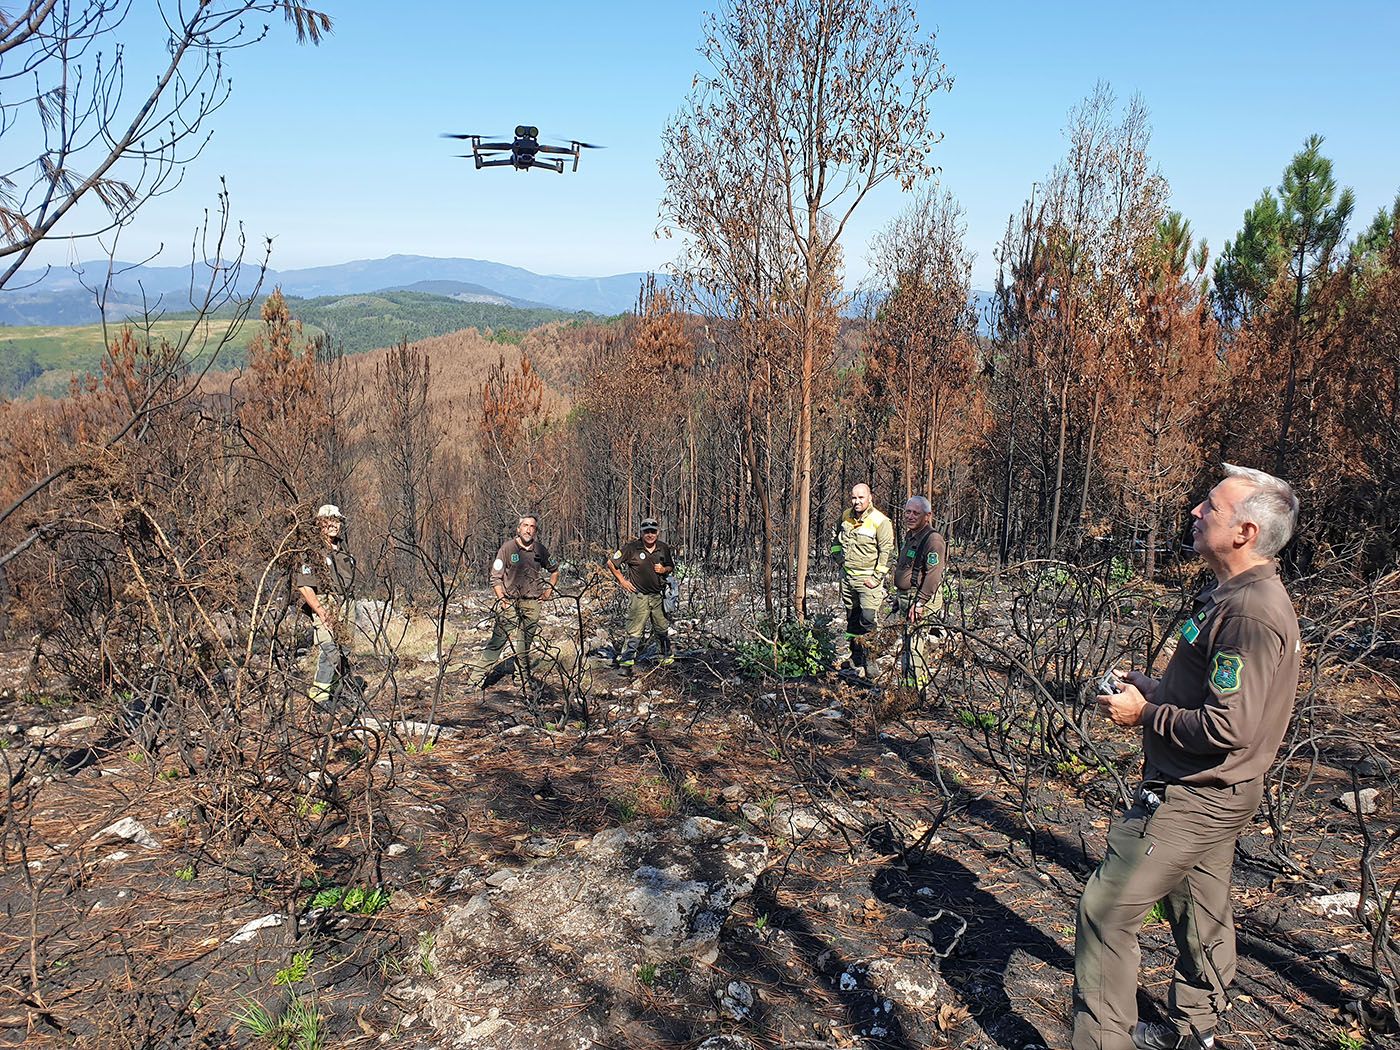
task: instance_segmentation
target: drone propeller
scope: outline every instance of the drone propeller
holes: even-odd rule
[[[597,149],[602,148],[608,148],[605,146],[592,144],[576,140],[570,140],[573,146],[581,148]]]
[[[498,137],[499,136],[467,133],[441,133],[441,137],[452,139],[465,140],[472,140]]]

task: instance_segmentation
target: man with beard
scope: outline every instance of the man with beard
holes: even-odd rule
[[[496,614],[493,632],[486,645],[472,661],[470,665],[482,686],[494,667],[509,655],[514,656],[522,677],[527,676],[531,662],[531,650],[537,633],[540,616],[540,603],[553,597],[559,574],[558,560],[537,537],[539,519],[533,513],[519,517],[516,535],[503,543],[493,561],[490,579],[496,599]],[[512,646],[511,654],[504,654],[507,643]]]

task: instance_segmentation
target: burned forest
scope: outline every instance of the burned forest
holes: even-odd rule
[[[99,365],[74,374],[67,396],[0,399],[0,1045],[35,1047],[368,1047],[1045,1050],[1069,1045],[1077,908],[1116,814],[1135,803],[1144,735],[1103,718],[1096,698],[1109,671],[1162,675],[1212,574],[1193,550],[1192,512],[1233,463],[1285,478],[1302,510],[1278,562],[1302,635],[1297,699],[1258,809],[1237,841],[1231,878],[1239,963],[1215,1046],[1353,1050],[1400,1045],[1400,203],[1365,218],[1316,134],[1267,164],[1274,179],[1219,249],[1199,240],[1153,156],[1147,104],[1099,85],[1068,113],[1061,160],[1008,206],[992,291],[976,292],[964,208],[937,179],[937,115],[954,82],[931,35],[899,0],[759,1],[707,17],[700,73],[661,139],[661,228],[677,245],[674,267],[644,280],[629,314],[549,321],[519,333],[467,330],[357,353],[305,328],[221,197],[197,239],[189,322],[113,316]],[[935,618],[916,628],[881,603],[863,675],[843,669],[842,566],[827,552],[853,489],[864,485],[885,515],[922,496],[947,549]],[[511,600],[497,597],[507,542],[529,518],[555,561],[529,648],[484,669],[478,660]],[[663,630],[629,649],[624,577],[608,569],[649,518],[674,555]],[[304,592],[333,517],[355,566],[339,623],[314,633]],[[1140,1016],[1164,1020],[1177,948],[1161,905],[1141,926]],[[0,198],[1,289],[65,213]],[[117,225],[156,190],[115,180],[137,147],[118,143],[93,192]],[[279,12],[315,43],[331,22],[298,3],[212,3],[203,16]],[[853,241],[850,221],[881,186],[904,203],[867,245]],[[0,30],[18,54],[46,16],[39,6]],[[184,41],[224,81],[209,24]],[[338,653],[334,684],[319,694],[318,652]],[[911,645],[928,646],[927,674],[912,675]],[[159,155],[173,178],[183,163],[174,140]],[[870,264],[857,289],[848,272],[857,252]],[[250,331],[244,365],[225,350]]]

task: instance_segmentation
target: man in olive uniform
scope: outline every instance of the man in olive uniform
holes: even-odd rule
[[[896,606],[907,642],[903,656],[905,665],[902,670],[906,684],[922,689],[930,681],[932,664],[930,653],[933,641],[930,621],[941,613],[943,605],[941,588],[946,559],[946,543],[944,537],[932,528],[931,504],[926,496],[914,495],[906,501],[903,511],[905,534],[894,568],[894,584],[896,591]]]
[[[356,570],[355,560],[343,546],[345,520],[337,505],[325,504],[317,510],[317,523],[323,545],[321,556],[309,558],[301,565],[292,582],[293,596],[312,620],[317,659],[316,671],[307,695],[314,704],[322,706],[328,703],[348,650],[354,625],[354,590]]]
[[[670,547],[659,540],[659,521],[650,517],[641,521],[641,537],[630,540],[614,551],[606,564],[619,586],[630,595],[625,644],[619,659],[619,665],[625,668],[633,667],[648,623],[659,644],[662,666],[669,666],[674,663],[669,636],[669,620],[663,608],[667,577],[674,569],[674,559]]]
[[[514,655],[522,678],[527,674],[531,660],[530,655],[540,619],[540,601],[552,599],[559,572],[559,562],[537,538],[538,517],[531,514],[518,518],[517,533],[501,546],[493,563],[490,578],[497,601],[495,624],[490,640],[470,663],[482,686],[493,668],[506,656]],[[503,654],[508,642],[513,647],[510,654]]]
[[[868,676],[867,655],[862,637],[875,628],[879,612],[884,602],[884,581],[891,565],[894,549],[893,525],[887,516],[874,507],[870,487],[865,484],[856,484],[851,491],[850,508],[843,515],[833,538],[831,552],[839,561],[842,569],[841,595],[847,623],[846,634],[850,650],[850,664],[862,678]]]
[[[1214,1047],[1216,1026],[1236,969],[1236,945],[1228,893],[1236,839],[1257,809],[1292,712],[1298,684],[1301,645],[1296,616],[1273,557],[1291,537],[1299,504],[1288,484],[1263,472],[1225,464],[1226,476],[1192,512],[1194,548],[1215,576],[1215,584],[1198,596],[1161,680],[1131,670],[1115,692],[1098,696],[1099,709],[1118,727],[1143,727],[1144,779],[1133,805],[1110,825],[1105,859],[1085,886],[1077,920],[1072,1050],[1164,1050]],[[1138,934],[1146,914],[1161,899],[1179,951],[1164,1025],[1137,1023]]]

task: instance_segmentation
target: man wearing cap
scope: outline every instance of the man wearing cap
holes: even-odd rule
[[[851,489],[850,508],[844,512],[832,540],[831,553],[842,565],[841,595],[846,617],[846,635],[850,650],[850,664],[862,678],[868,675],[866,650],[861,638],[875,628],[880,608],[884,603],[884,581],[889,569],[895,547],[893,525],[887,516],[874,507],[870,487],[862,482]]]
[[[893,569],[896,607],[907,642],[903,656],[904,683],[922,689],[930,681],[932,664],[929,653],[933,643],[931,620],[942,612],[942,582],[946,558],[946,543],[943,536],[932,528],[931,504],[926,496],[916,494],[907,500],[903,509],[905,536]]]
[[[307,695],[314,704],[323,706],[328,703],[348,649],[354,624],[354,590],[356,571],[355,560],[343,546],[345,520],[338,506],[327,503],[318,509],[316,517],[323,548],[318,556],[307,557],[292,581],[293,597],[312,619],[317,658],[315,673]]]
[[[517,533],[501,546],[492,565],[490,580],[497,602],[494,630],[489,641],[470,663],[482,686],[492,669],[504,658],[504,650],[509,642],[522,678],[529,672],[531,650],[537,632],[540,615],[539,601],[553,598],[559,574],[559,561],[537,537],[538,519],[533,513],[518,518]]]
[[[1193,546],[1215,577],[1215,584],[1197,597],[1160,681],[1133,669],[1118,684],[1121,690],[1097,696],[1100,711],[1116,726],[1143,728],[1144,779],[1131,806],[1110,825],[1104,860],[1083,889],[1076,928],[1072,1050],[1170,1050],[1214,1047],[1217,1024],[1236,970],[1236,944],[1228,892],[1236,840],[1262,800],[1266,776],[1286,733],[1297,691],[1301,650],[1297,618],[1273,557],[1292,536],[1299,504],[1289,484],[1260,471],[1224,464],[1226,476],[1193,511]],[[1179,950],[1164,1024],[1137,1022],[1138,933],[1150,908],[1161,900]]]
[[[605,564],[621,588],[630,595],[625,644],[619,659],[619,665],[625,668],[633,667],[648,623],[659,644],[661,666],[669,666],[674,663],[669,636],[669,622],[663,606],[667,577],[674,569],[674,558],[670,547],[659,540],[659,521],[649,516],[641,521],[641,536],[628,541],[612,553]]]

